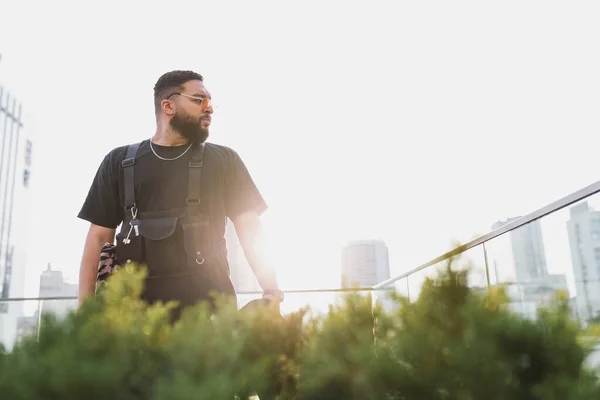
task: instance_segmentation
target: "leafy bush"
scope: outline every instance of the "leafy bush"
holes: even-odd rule
[[[62,321],[44,315],[39,341],[33,336],[16,345],[10,354],[0,350],[0,399],[244,399],[256,392],[263,399],[403,399],[410,400],[451,399],[515,399],[574,400],[599,398],[600,392],[596,375],[582,367],[587,351],[578,341],[579,327],[569,319],[567,305],[560,300],[552,309],[542,310],[536,321],[524,319],[506,310],[502,290],[479,294],[469,289],[465,271],[454,271],[451,261],[440,276],[424,283],[419,299],[413,303],[397,295],[398,310],[388,314],[373,303],[371,296],[351,293],[322,316],[309,316],[306,309],[282,317],[274,307],[243,313],[237,312],[223,299],[219,299],[219,311],[211,315],[203,303],[186,311],[178,322],[170,324],[169,314],[172,304],[147,305],[140,300],[144,270],[124,269],[112,278],[105,291]]]

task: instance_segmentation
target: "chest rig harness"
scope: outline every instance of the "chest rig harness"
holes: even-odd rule
[[[180,228],[178,235],[182,235],[185,249],[186,267],[192,268],[210,261],[216,255],[217,249],[213,242],[208,215],[204,210],[201,203],[201,180],[205,144],[193,142],[191,150],[191,157],[189,165],[188,189],[185,208],[154,212],[140,212],[136,204],[134,181],[135,159],[140,143],[133,144],[128,147],[125,158],[122,162],[124,183],[124,218],[120,231],[117,235],[116,255],[119,262],[147,262],[150,274],[152,267],[152,241],[159,241],[169,238]],[[144,245],[141,240],[147,240]]]

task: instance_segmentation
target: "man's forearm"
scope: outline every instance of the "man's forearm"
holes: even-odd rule
[[[86,239],[81,262],[79,274],[79,285],[78,290],[79,296],[79,307],[87,297],[95,293],[95,287],[97,276],[97,270],[100,259],[100,252],[103,245],[107,242],[112,242],[111,236],[113,231],[109,230],[101,233],[92,232],[92,228]]]
[[[259,284],[264,291],[279,289],[274,268],[267,255],[267,250],[265,247],[262,225],[257,215],[249,213],[241,216],[236,219],[234,223],[238,237],[246,258],[257,279]]]
[[[80,267],[79,280],[79,305],[81,305],[85,298],[91,295],[95,292],[95,287],[97,271],[97,267],[100,260],[100,251],[103,244],[98,241],[93,241],[88,239],[85,246]]]
[[[259,284],[263,291],[274,290],[279,289],[275,270],[262,252],[254,246],[245,251],[245,255],[251,268],[255,275]]]

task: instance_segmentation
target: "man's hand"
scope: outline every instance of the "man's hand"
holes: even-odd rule
[[[268,290],[263,293],[263,298],[270,300],[271,302],[275,302],[279,303],[283,302],[284,298],[284,294],[282,291],[278,290]]]

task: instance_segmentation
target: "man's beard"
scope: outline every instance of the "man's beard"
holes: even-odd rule
[[[194,141],[199,143],[203,143],[208,138],[209,134],[208,128],[203,128],[201,119],[195,120],[191,117],[187,115],[183,115],[175,114],[171,120],[170,119],[170,124],[172,128],[190,141]]]

